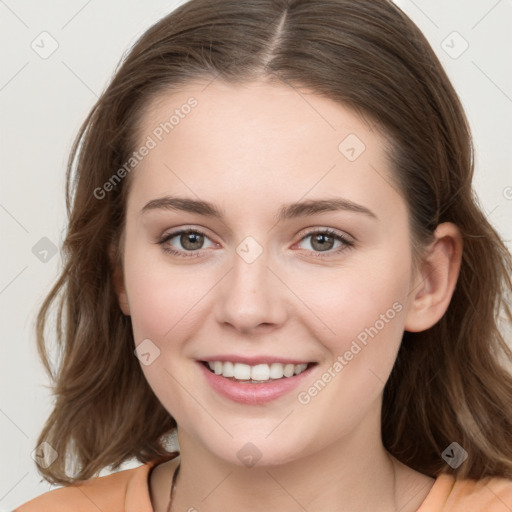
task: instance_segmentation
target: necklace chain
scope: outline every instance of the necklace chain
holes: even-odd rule
[[[167,510],[167,512],[171,512],[172,508],[172,503],[177,481],[177,477],[179,473],[180,465],[180,463],[179,463],[174,471],[171,482],[171,488],[169,500],[169,504]]]
[[[179,473],[180,468],[180,464],[179,462],[173,473],[171,481],[171,487],[169,499],[169,504],[166,512],[172,512],[172,504],[176,486],[177,482],[177,478]],[[393,468],[393,478],[394,496],[396,499],[396,471],[395,466],[396,465],[392,464]]]

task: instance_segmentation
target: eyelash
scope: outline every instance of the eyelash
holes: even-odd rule
[[[325,234],[343,243],[344,245],[333,251],[320,251],[313,251],[305,250],[308,252],[313,252],[316,257],[324,258],[339,254],[344,251],[354,247],[355,243],[339,233],[329,228],[327,228],[320,230],[314,230],[307,233],[298,241],[301,242],[310,236],[317,234]],[[201,235],[208,237],[204,232],[193,229],[184,229],[164,235],[157,243],[162,246],[162,250],[167,253],[175,256],[187,258],[200,256],[200,250],[188,251],[175,250],[165,245],[170,240],[184,233],[191,233]]]

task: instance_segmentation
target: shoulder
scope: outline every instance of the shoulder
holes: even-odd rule
[[[147,480],[149,472],[154,463],[147,463],[136,468],[121,471],[105,476],[96,478],[64,487],[47,492],[29,501],[12,512],[94,512],[101,510],[105,512],[117,512],[124,509],[126,504],[130,501],[130,508],[136,505],[143,512],[152,510],[149,496]]]
[[[512,480],[503,478],[493,477],[488,477],[478,480],[463,480],[456,482],[446,505],[449,511],[451,501],[458,506],[461,510],[470,511],[476,506],[481,507],[474,510],[489,512],[503,512],[512,510]]]
[[[487,477],[478,480],[472,479],[456,480],[452,475],[443,474],[438,476],[430,494],[417,512],[509,512],[512,508],[512,479],[497,477]]]

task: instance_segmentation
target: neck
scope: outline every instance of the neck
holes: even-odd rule
[[[416,485],[411,487],[411,479],[404,478],[406,468],[388,454],[382,445],[378,429],[373,436],[362,428],[342,438],[334,444],[282,464],[247,467],[218,458],[196,440],[178,429],[178,438],[181,450],[180,470],[171,510],[207,510],[211,512],[224,512],[228,510],[244,510],[250,512],[277,510],[284,511],[311,510],[355,512],[370,510],[382,512],[415,511],[427,493]],[[426,480],[432,480],[424,477],[421,488],[425,491]]]

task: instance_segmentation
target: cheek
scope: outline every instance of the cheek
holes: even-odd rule
[[[309,284],[307,292],[307,305],[316,313],[315,336],[329,352],[329,357],[334,361],[339,356],[343,356],[344,373],[352,374],[352,378],[363,379],[360,384],[370,375],[368,367],[384,379],[392,369],[402,337],[405,319],[406,303],[409,290],[409,277],[410,263],[409,252],[377,251],[353,267],[340,270],[336,279],[326,274],[325,279]]]
[[[341,427],[348,430],[356,424],[380,395],[393,367],[403,334],[409,279],[408,255],[393,255],[382,254],[371,258],[373,264],[357,266],[339,274],[339,280],[326,279],[308,295],[308,306],[318,314],[322,321],[315,321],[315,327],[325,323],[315,333],[315,337],[320,340],[328,352],[323,374],[303,386],[299,392],[298,398],[301,405],[305,405],[304,411],[314,417],[328,410],[332,421],[324,433],[326,437],[339,435]]]
[[[409,259],[407,254],[375,254],[367,258],[368,263],[355,264],[349,268],[340,269],[334,279],[332,272],[319,279],[317,274],[301,286],[306,305],[314,312],[317,319],[314,325],[318,325],[318,339],[333,340],[329,343],[331,351],[343,352],[349,348],[352,340],[358,337],[364,339],[366,331],[373,326],[386,337],[400,337],[403,329],[403,317],[401,313],[405,308],[409,286]]]
[[[133,266],[132,270],[128,264],[126,268],[127,272],[126,286],[129,299],[131,319],[136,343],[145,338],[160,340],[176,321],[173,314],[173,308],[169,307],[172,303],[172,290],[163,279],[158,280],[142,266]]]
[[[176,371],[176,361],[180,360],[187,340],[193,329],[194,313],[193,304],[198,302],[201,292],[199,287],[190,285],[196,282],[194,276],[171,270],[170,266],[154,260],[149,264],[150,255],[142,249],[128,249],[125,254],[125,285],[129,300],[132,328],[136,346],[148,338],[154,345],[148,345],[151,359],[147,365],[142,360],[141,368],[149,385],[164,407],[181,423],[186,424],[188,416],[182,417],[181,411],[189,411],[190,405],[187,395],[183,395],[180,383],[172,376],[180,373]],[[187,388],[191,388],[190,383],[185,383]],[[184,380],[182,375],[180,382]],[[197,415],[201,412],[195,411]]]
[[[151,254],[143,249],[135,249],[131,250],[127,243],[125,263],[125,285],[129,300],[131,319],[136,342],[145,338],[155,339],[159,343],[163,343],[186,325],[194,315],[192,307],[205,292],[206,284],[197,280],[197,274],[193,270],[193,266],[183,267],[177,269],[165,263],[165,258]]]

